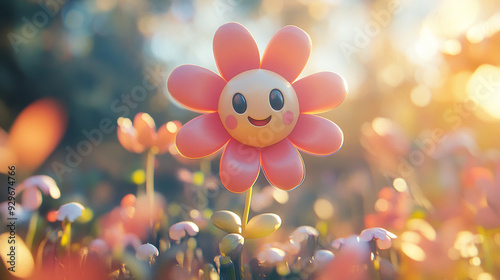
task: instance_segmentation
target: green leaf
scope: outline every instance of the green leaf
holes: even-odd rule
[[[266,214],[261,214],[254,217],[247,224],[245,229],[242,234],[243,238],[253,239],[262,238],[267,236],[276,231],[281,225],[281,219],[278,215],[270,213],[264,213]]]
[[[211,218],[212,223],[217,227],[229,233],[241,233],[241,219],[238,215],[233,212],[226,210],[222,210],[214,213]]]

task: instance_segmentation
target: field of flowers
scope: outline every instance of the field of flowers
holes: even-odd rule
[[[117,279],[216,279],[421,280],[500,280],[500,12],[497,1],[323,0],[138,0],[134,1],[46,0],[38,1],[6,1],[0,4],[0,215],[0,279]]]

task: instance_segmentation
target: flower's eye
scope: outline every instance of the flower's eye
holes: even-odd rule
[[[240,93],[235,93],[232,100],[232,104],[234,109],[238,114],[242,114],[246,111],[247,107],[247,103],[245,97]]]
[[[272,108],[277,111],[282,109],[284,105],[284,98],[282,92],[278,89],[272,89],[269,96],[269,101]]]

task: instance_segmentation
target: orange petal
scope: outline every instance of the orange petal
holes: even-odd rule
[[[276,72],[291,83],[297,78],[304,68],[309,58],[312,44],[309,35],[301,29],[295,26],[285,26],[275,34],[269,43],[263,55],[261,64],[261,68]]]
[[[301,113],[311,113],[316,114],[328,111],[336,107],[343,102],[347,94],[347,84],[341,76],[331,72],[319,72],[303,78],[297,81],[292,85],[297,95],[299,101]]]
[[[305,172],[302,158],[296,149],[287,138],[273,145],[263,148],[262,147],[261,156],[262,166],[265,174],[269,182],[274,186],[283,190],[290,190],[300,185],[303,181]]]
[[[255,40],[247,29],[240,24],[232,22],[223,25],[219,27],[214,36],[213,47],[214,55],[218,70],[222,77],[227,81],[242,72],[253,69],[258,69],[260,65],[260,55]]]
[[[178,121],[171,121],[166,124],[162,125],[158,130],[157,137],[155,144],[159,149],[158,153],[160,154],[164,153],[168,151],[171,144],[173,144],[176,135],[179,130],[182,126],[180,122]]]
[[[141,153],[145,150],[144,146],[139,144],[136,139],[136,133],[131,121],[127,118],[119,118],[118,121],[117,136],[120,143],[125,149],[131,152],[137,153]]]
[[[231,192],[240,193],[249,189],[255,182],[259,174],[260,160],[260,152],[257,148],[245,145],[233,139],[231,139],[228,143],[222,155],[220,163],[220,176],[222,184]]]
[[[173,98],[180,103],[192,110],[204,112],[215,112],[218,108],[219,97],[226,83],[219,75],[207,69],[193,65],[183,65],[174,69],[168,78],[167,85],[168,90]]]
[[[294,129],[290,134],[288,138],[296,147],[309,153],[319,155],[329,155],[334,153],[339,150],[343,143],[343,134],[339,127],[336,124],[329,120],[318,116],[312,115],[300,114],[296,125]]]
[[[216,152],[225,145],[230,138],[230,136],[221,123],[218,113],[211,113],[194,118],[183,126],[179,131],[175,140],[177,148],[180,154],[188,158],[199,158],[204,157]]]
[[[155,123],[153,119],[149,114],[145,113],[137,113],[134,119],[134,126],[136,133],[136,138],[138,143],[148,148],[152,147],[154,142],[156,138],[156,128]]]
[[[10,131],[8,142],[8,146],[18,159],[18,169],[25,173],[29,174],[43,163],[56,147],[65,133],[67,124],[67,115],[65,110],[61,104],[53,99],[45,98],[36,101],[24,109],[16,119]]]

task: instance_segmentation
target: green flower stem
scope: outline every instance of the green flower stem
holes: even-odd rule
[[[251,202],[252,192],[253,186],[248,189],[246,196],[245,206],[243,215],[242,220],[242,232],[244,232],[247,224],[248,222],[250,206]]]
[[[151,199],[151,206],[153,206],[154,194],[154,170],[155,156],[158,150],[153,147],[153,148],[148,151],[146,162],[146,192],[147,196]]]
[[[28,228],[26,239],[26,243],[27,247],[31,249],[33,245],[34,237],[35,235],[38,222],[38,215],[39,217],[38,211],[34,211],[31,217]]]

